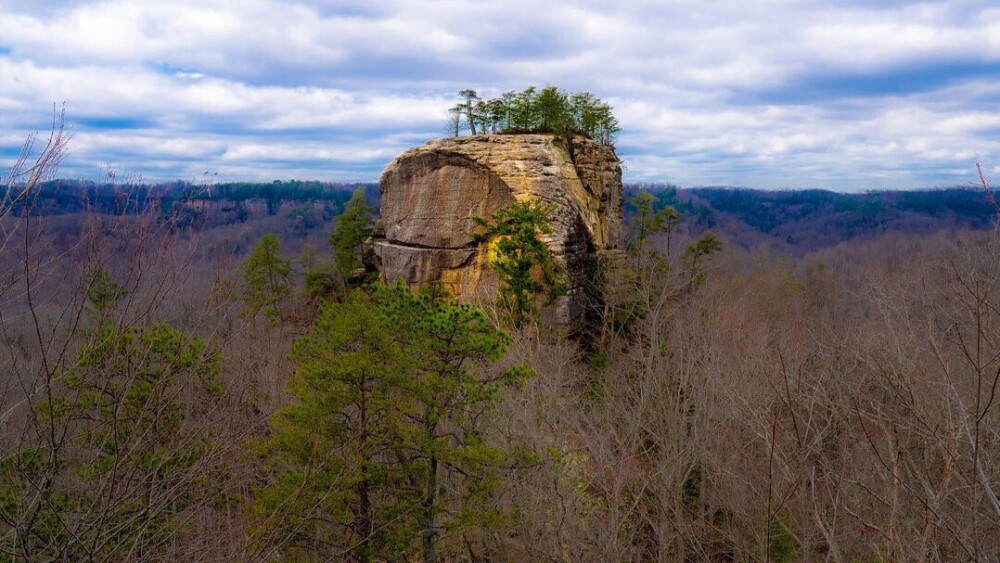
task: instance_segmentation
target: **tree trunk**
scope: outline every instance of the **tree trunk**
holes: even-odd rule
[[[477,135],[477,132],[473,115],[473,111],[471,101],[470,101],[466,109],[467,117],[469,124],[471,135],[473,136]]]
[[[359,506],[358,515],[358,519],[356,523],[356,532],[362,540],[359,546],[360,553],[356,553],[360,561],[366,561],[370,560],[369,554],[370,552],[366,544],[370,542],[374,529],[369,491],[369,480],[366,478],[356,485],[355,491],[358,496]]]
[[[424,563],[433,563],[436,559],[435,553],[436,529],[436,518],[435,509],[437,493],[437,478],[438,462],[436,458],[432,457],[430,461],[430,466],[429,479],[423,503],[424,513],[422,520],[422,530],[421,534],[423,557]]]

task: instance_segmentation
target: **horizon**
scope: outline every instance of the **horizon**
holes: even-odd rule
[[[841,195],[864,195],[870,193],[892,193],[945,191],[958,190],[978,192],[984,191],[981,185],[972,181],[961,184],[906,188],[872,189],[847,191],[823,188],[803,187],[759,187],[740,185],[727,185],[719,184],[684,186],[662,181],[630,181],[623,179],[622,185],[627,190],[648,190],[654,193],[672,188],[682,191],[705,190],[736,190],[775,193],[826,192]],[[316,183],[347,188],[353,186],[379,187],[379,180],[340,181],[311,178],[278,178],[266,180],[219,180],[212,177],[211,181],[166,178],[158,180],[148,180],[143,178],[120,181],[116,178],[80,178],[57,176],[43,182],[43,184],[63,182],[89,182],[98,186],[117,185],[148,187],[169,184],[180,183],[193,187],[205,187],[222,186],[230,184],[245,184],[265,185],[273,183]],[[992,192],[994,187],[988,186]]]
[[[285,4],[270,0],[238,5],[220,1],[55,0],[39,5],[0,0],[0,75],[8,85],[0,96],[0,168],[5,168],[30,132],[48,130],[54,107],[65,105],[68,125],[75,133],[58,176],[98,181],[109,170],[154,181],[214,179],[226,182],[303,178],[346,183],[375,183],[384,166],[405,149],[446,134],[448,110],[461,88],[474,88],[484,98],[533,85],[592,92],[612,105],[623,129],[616,144],[626,183],[661,182],[696,188],[726,186],[768,190],[822,189],[837,192],[962,187],[975,179],[974,162],[982,162],[987,175],[1000,174],[1000,40],[1000,8],[985,0],[962,2],[849,2],[831,6],[812,0],[770,0],[762,4],[723,3],[709,17],[698,3],[631,0],[609,8],[594,2],[538,6],[521,1],[494,5],[465,0],[446,5],[402,0],[376,4],[350,0],[332,8],[317,0]]]

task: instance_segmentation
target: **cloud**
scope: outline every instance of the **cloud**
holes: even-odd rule
[[[57,0],[35,3],[0,0],[0,148],[8,152],[18,138],[51,122],[51,104],[64,102],[77,134],[63,173],[86,174],[108,161],[147,171],[147,177],[182,177],[213,166],[231,176],[373,180],[397,151],[446,132],[445,113],[458,89],[471,86],[487,96],[533,84],[591,91],[614,104],[623,128],[618,144],[630,179],[681,183],[854,189],[961,184],[973,173],[972,161],[1000,162],[996,100],[1000,94],[1000,11],[986,0],[956,2],[764,0],[752,3],[720,0],[709,9],[695,0],[625,0],[611,4],[594,0],[566,3],[390,0],[379,2],[173,0]]]

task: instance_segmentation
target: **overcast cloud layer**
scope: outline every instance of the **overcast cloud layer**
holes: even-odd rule
[[[337,181],[374,181],[391,158],[408,147],[447,133],[447,111],[459,89],[472,87],[485,97],[531,85],[556,85],[571,91],[587,90],[612,103],[623,128],[618,143],[627,181],[666,181],[685,185],[736,185],[772,188],[809,187],[849,190],[956,185],[971,180],[977,159],[995,176],[1000,170],[1000,8],[995,0],[955,0],[932,2],[837,0],[671,1],[387,0],[274,1],[268,0],[149,0],[121,1],[59,0],[0,0],[0,163],[7,163],[28,132],[48,127],[54,102],[64,106],[75,135],[60,176],[98,179],[106,166],[152,179],[219,180],[319,179]]]

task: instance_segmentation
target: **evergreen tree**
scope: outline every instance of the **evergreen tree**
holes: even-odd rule
[[[280,320],[279,302],[291,293],[291,262],[280,257],[280,244],[276,234],[268,234],[261,237],[248,258],[240,267],[244,282],[243,297],[247,304],[246,316],[252,317],[262,310],[265,317],[275,322]]]
[[[202,341],[161,323],[123,328],[108,319],[107,310],[124,292],[102,272],[87,291],[96,324],[86,334],[75,360],[56,371],[52,386],[35,407],[38,418],[16,449],[0,457],[0,516],[9,531],[0,540],[0,553],[17,560],[74,561],[143,560],[154,559],[160,547],[184,533],[183,514],[187,508],[216,500],[222,495],[207,485],[211,464],[205,460],[213,450],[206,429],[188,422],[201,406],[207,408],[222,391],[218,378],[221,358]]]
[[[504,98],[496,98],[484,102],[484,110],[486,121],[484,122],[488,125],[490,133],[496,133],[502,130],[504,126],[504,122],[508,120],[509,109],[505,103]]]
[[[513,91],[506,91],[497,99],[498,105],[498,112],[501,116],[499,131],[511,131],[516,127],[515,120],[515,104],[517,97],[517,93]]]
[[[643,190],[632,198],[631,205],[635,211],[635,215],[630,225],[635,234],[636,250],[641,254],[645,252],[647,242],[650,236],[659,233],[665,234],[667,241],[667,254],[669,258],[672,236],[679,226],[680,214],[674,206],[668,205],[656,210],[658,198],[648,191]]]
[[[571,137],[576,127],[573,121],[567,96],[564,92],[553,86],[549,86],[540,91],[535,102],[539,130],[550,131],[567,138]]]
[[[636,246],[640,251],[644,246],[646,241],[652,232],[656,231],[656,223],[653,208],[656,197],[647,191],[641,191],[632,198],[631,205],[635,211],[635,215],[631,222],[631,226],[635,234]]]
[[[102,269],[97,269],[90,277],[87,287],[86,296],[88,304],[93,311],[99,316],[105,312],[119,299],[127,295],[127,291],[111,279],[106,270]]]
[[[551,133],[569,139],[576,134],[584,135],[603,144],[612,145],[620,128],[610,106],[588,92],[570,94],[552,85],[539,90],[531,86],[519,92],[509,91],[494,99],[481,100],[474,90],[463,90],[458,93],[462,100],[450,109],[450,129],[456,137],[460,128],[460,115],[465,115],[471,134],[530,132]]]
[[[370,214],[374,209],[367,205],[364,190],[359,188],[353,194],[350,200],[346,203],[344,212],[338,217],[335,227],[330,236],[329,242],[334,252],[336,269],[342,280],[346,283],[350,280],[357,269],[362,268],[363,245],[373,231],[373,222]]]
[[[476,124],[477,122],[475,113],[477,104],[481,101],[476,91],[471,89],[464,89],[459,92],[459,96],[464,100],[459,106],[466,116],[471,135],[476,135],[477,131]]]
[[[669,259],[671,255],[671,245],[674,233],[679,230],[680,222],[680,212],[672,205],[668,205],[657,212],[659,216],[659,221],[661,226],[660,231],[665,234],[666,242],[666,253]]]
[[[516,94],[512,101],[513,129],[523,131],[530,131],[537,127],[536,110],[536,89],[533,85]]]
[[[517,367],[489,380],[476,373],[475,367],[501,357],[510,337],[489,325],[480,310],[450,301],[415,296],[399,285],[376,288],[372,294],[355,289],[342,303],[324,303],[313,330],[294,344],[292,358],[297,367],[290,389],[298,402],[280,411],[273,419],[273,434],[260,448],[271,464],[270,484],[258,491],[254,507],[261,541],[283,546],[281,555],[293,558],[312,556],[324,559],[407,560],[421,553],[425,562],[435,561],[440,533],[492,526],[500,516],[489,501],[501,483],[498,466],[514,461],[513,453],[486,444],[477,425],[481,415],[495,404],[503,386],[517,383],[531,372]]]
[[[534,297],[544,292],[548,294],[548,304],[566,291],[565,275],[541,237],[552,233],[549,217],[554,210],[553,206],[532,200],[513,204],[494,213],[490,219],[475,217],[475,222],[484,229],[483,233],[473,236],[474,240],[496,246],[491,249],[493,257],[491,263],[496,271],[501,284],[499,300],[501,306],[511,313],[515,326],[521,326],[535,311]]]
[[[449,115],[449,127],[454,137],[458,137],[461,129],[461,122],[462,108],[460,105],[456,105],[448,109]]]
[[[591,133],[597,130],[599,117],[596,108],[600,102],[594,95],[588,92],[580,92],[572,95],[570,99],[570,111],[575,122],[582,131]]]
[[[337,295],[342,286],[342,281],[333,263],[321,262],[306,269],[304,273],[304,287],[305,293],[310,299],[315,300],[326,298],[331,298]]]
[[[686,249],[683,257],[683,261],[689,275],[688,285],[693,286],[703,284],[707,277],[704,267],[705,260],[723,249],[723,244],[714,233],[708,232],[695,242],[690,244]]]

